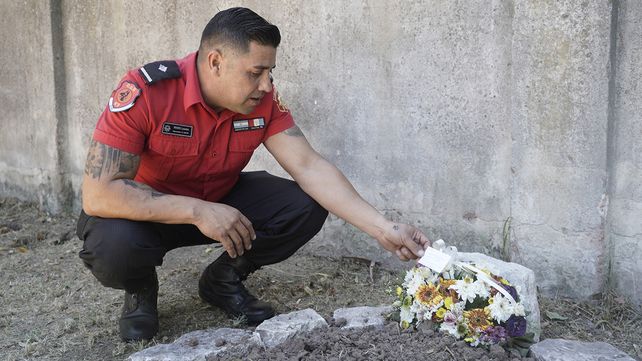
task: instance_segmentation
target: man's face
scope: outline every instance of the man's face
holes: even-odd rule
[[[224,52],[220,58],[220,65],[215,69],[216,79],[216,88],[204,87],[209,94],[203,95],[218,107],[225,108],[238,113],[245,114],[251,113],[258,105],[263,97],[272,90],[271,71],[275,67],[276,55],[276,48],[259,44],[255,42],[250,42],[249,49],[246,53],[229,49]]]

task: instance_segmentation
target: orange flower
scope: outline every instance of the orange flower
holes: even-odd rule
[[[432,284],[425,284],[420,286],[415,295],[415,299],[416,299],[421,303],[429,307],[437,306],[441,302],[443,301],[443,296],[439,293],[439,289]]]
[[[468,311],[464,311],[464,317],[466,318],[468,327],[469,329],[478,331],[482,331],[486,329],[492,325],[489,319],[490,314],[489,314],[488,310],[479,308]]]
[[[446,280],[440,277],[439,282],[439,287],[440,293],[446,297],[451,296],[454,300],[458,299],[458,295],[456,291],[453,289],[449,289],[449,287],[455,284],[457,280],[451,279]]]

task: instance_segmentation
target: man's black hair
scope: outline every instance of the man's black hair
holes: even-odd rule
[[[235,7],[218,12],[208,23],[204,29],[201,40],[200,47],[201,52],[205,51],[204,47],[211,44],[216,45],[230,45],[233,47],[246,53],[249,49],[250,41],[254,41],[262,45],[268,45],[277,48],[280,43],[281,37],[278,27],[270,23],[250,9],[239,7]]]

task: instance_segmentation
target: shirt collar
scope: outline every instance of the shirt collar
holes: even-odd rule
[[[183,98],[185,112],[190,107],[197,103],[201,103],[202,107],[205,109],[216,118],[227,118],[237,114],[227,109],[224,109],[219,116],[209,105],[207,105],[203,99],[198,76],[197,65],[198,52],[193,52],[178,61],[181,70],[185,81],[185,88]]]
[[[198,52],[194,52],[179,60],[179,64],[185,80],[185,87],[183,99],[184,99],[184,109],[186,110],[191,106],[199,102],[206,106],[202,96],[196,64]]]

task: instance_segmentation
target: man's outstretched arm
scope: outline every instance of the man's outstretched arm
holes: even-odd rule
[[[91,140],[83,178],[82,193],[83,210],[89,215],[110,218],[120,218],[138,221],[148,221],[172,224],[195,224],[204,235],[220,242],[232,257],[243,254],[245,249],[251,249],[251,240],[256,237],[250,221],[237,210],[224,204],[208,202],[195,198],[161,193],[142,183],[134,181],[140,162],[140,156]]]
[[[362,198],[342,173],[332,164],[319,155],[310,145],[299,128],[296,126],[267,138],[264,144],[268,150],[301,187],[309,195],[330,212],[352,224],[376,239],[387,250],[395,253],[401,260],[415,259],[421,256],[425,247],[430,245],[430,241],[420,230],[413,226],[389,221],[371,205]]]

